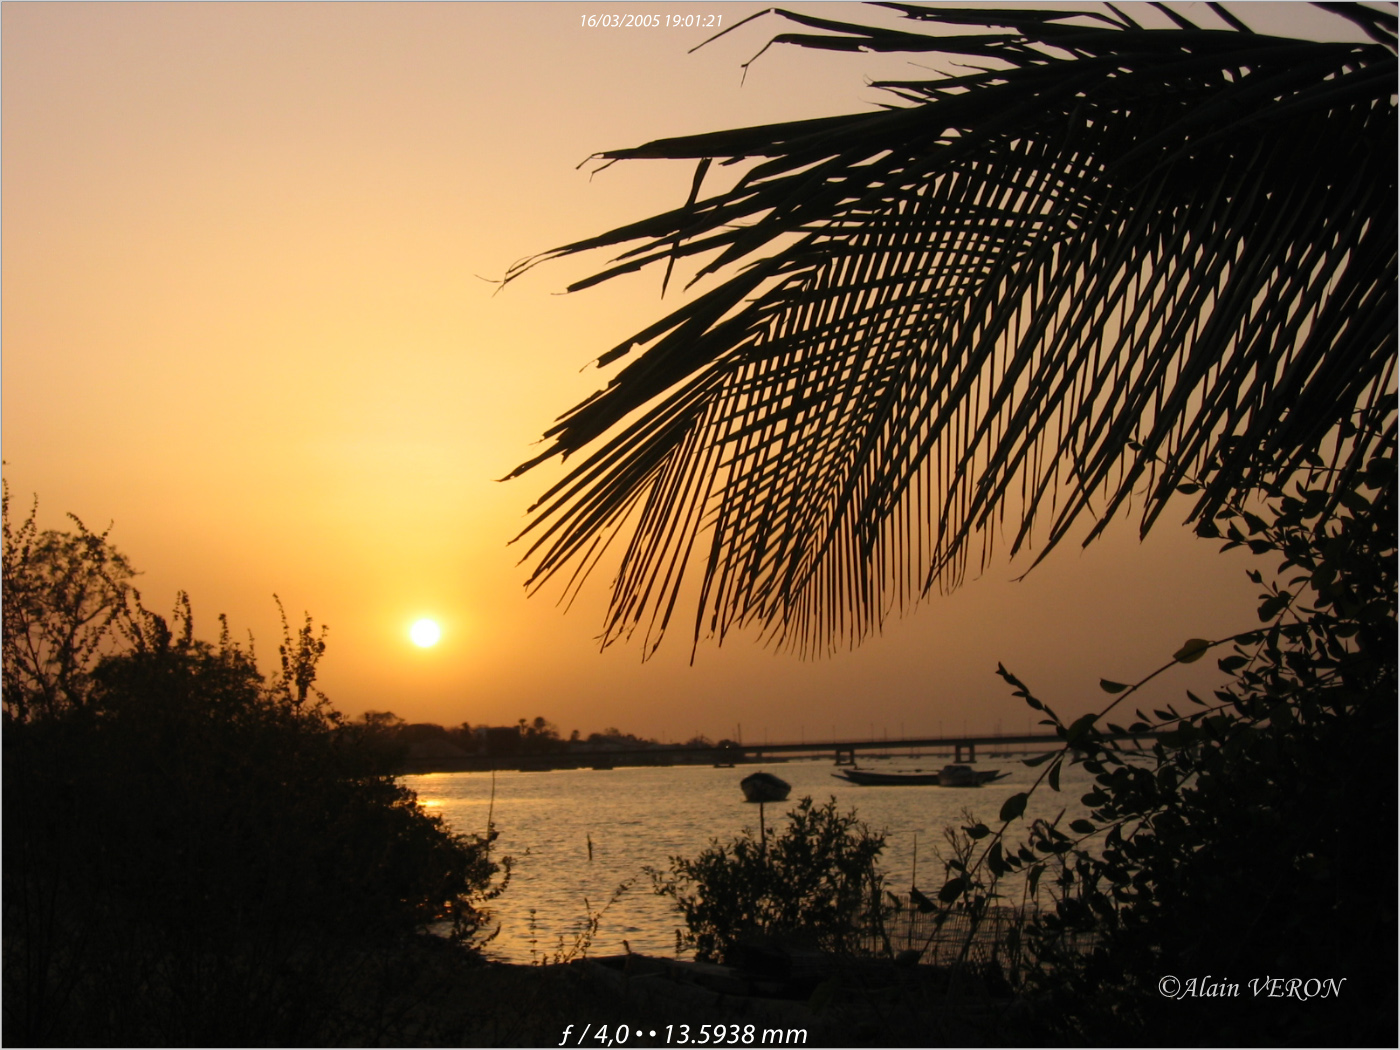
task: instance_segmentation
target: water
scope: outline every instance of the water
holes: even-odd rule
[[[489,807],[500,835],[495,850],[515,857],[515,872],[508,890],[492,906],[493,921],[502,927],[488,954],[505,961],[530,962],[570,953],[589,913],[606,908],[588,954],[609,956],[627,950],[668,956],[676,953],[676,929],[683,924],[668,899],[654,895],[643,866],[667,870],[669,856],[695,857],[714,837],[726,842],[748,828],[758,832],[759,807],[743,801],[738,781],[759,768],[774,772],[793,786],[789,802],[766,806],[768,831],[785,826],[785,813],[804,795],[822,803],[834,795],[842,813],[854,808],[862,821],[888,837],[882,863],[890,889],[903,890],[914,879],[930,895],[945,881],[934,847],[946,848],[944,828],[967,823],[963,810],[995,829],[1003,800],[1030,787],[1043,768],[1030,769],[1016,758],[981,760],[977,768],[1006,770],[1010,777],[976,790],[930,786],[860,787],[835,779],[830,758],[724,769],[701,766],[649,767],[495,773],[483,773],[446,773],[404,777],[425,808],[444,817],[453,830],[478,834],[486,828]],[[1058,795],[1043,784],[1031,798],[1026,819],[1053,819],[1064,809],[1061,826],[1088,813],[1079,800],[1093,779],[1079,767],[1065,767]],[[902,757],[865,764],[869,768],[892,772],[938,769],[946,757]],[[633,879],[631,890],[609,905],[618,885]]]

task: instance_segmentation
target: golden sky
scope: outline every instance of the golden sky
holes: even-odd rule
[[[594,175],[576,166],[593,152],[673,135],[864,109],[880,100],[866,76],[924,74],[901,58],[772,49],[741,79],[741,67],[778,28],[760,21],[690,55],[710,29],[583,28],[581,15],[678,12],[675,4],[7,4],[3,5],[3,443],[11,491],[21,507],[37,492],[44,526],[62,527],[68,510],[110,536],[138,567],[145,601],[161,611],[185,588],[208,635],[223,611],[272,657],[279,637],[273,595],[331,627],[321,685],[345,713],[387,708],[412,721],[504,723],[539,714],[584,733],[611,725],[652,737],[729,736],[741,722],[745,739],[1026,728],[1029,713],[993,673],[1001,660],[1068,717],[1103,705],[1099,677],[1131,681],[1158,667],[1188,636],[1220,637],[1256,624],[1247,555],[1224,555],[1165,520],[1143,545],[1129,520],[1086,551],[1067,544],[1024,580],[1004,558],[954,596],[933,598],[856,652],[807,663],[740,640],[701,648],[692,668],[684,625],[646,665],[637,647],[597,651],[607,580],[595,579],[566,615],[547,594],[526,600],[512,537],[553,472],[502,484],[554,417],[606,381],[588,362],[675,304],[652,272],[567,297],[557,293],[606,259],[547,265],[498,293],[494,281],[517,259],[683,202],[692,167],[642,161]],[[683,10],[733,24],[762,5],[699,3]],[[438,646],[415,648],[407,630],[421,616],[443,625]],[[1247,19],[1300,17],[1299,5],[1247,4]],[[820,5],[824,17],[851,16],[852,5]],[[1188,680],[1177,677],[1159,697],[1177,697]]]

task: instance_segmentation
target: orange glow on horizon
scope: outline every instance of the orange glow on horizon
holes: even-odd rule
[[[1070,718],[1101,702],[1100,677],[1123,680],[1156,667],[1189,637],[1222,637],[1257,624],[1245,557],[1221,556],[1164,518],[1144,545],[1130,519],[1083,553],[1068,540],[1021,584],[1004,560],[948,598],[931,599],[860,650],[806,663],[759,648],[752,634],[690,652],[693,609],[678,606],[662,650],[644,664],[637,640],[599,655],[597,635],[608,604],[608,571],[595,573],[566,612],[557,605],[568,572],[525,601],[525,510],[560,476],[554,464],[505,485],[496,481],[533,455],[550,422],[616,374],[580,367],[714,284],[660,293],[661,268],[570,295],[555,293],[607,265],[607,256],[542,266],[503,290],[495,283],[514,261],[684,204],[695,166],[633,161],[593,174],[583,157],[671,136],[870,110],[888,98],[867,82],[910,78],[909,56],[772,48],[745,75],[744,64],[783,24],[764,18],[693,53],[712,30],[581,30],[575,4],[494,4],[3,4],[3,437],[8,481],[19,509],[38,493],[41,528],[68,528],[67,511],[102,529],[139,570],[144,600],[157,611],[187,590],[201,635],[217,631],[217,613],[264,643],[281,635],[273,593],[331,630],[318,684],[344,714],[387,709],[411,722],[505,726],[540,714],[567,730],[727,736],[736,722],[771,726],[774,740],[821,724],[846,737],[874,725],[1024,727],[1026,708],[994,673],[1002,662]],[[901,19],[860,5],[795,3],[793,9],[836,20]]]

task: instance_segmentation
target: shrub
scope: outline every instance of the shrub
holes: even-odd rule
[[[1027,972],[1051,1038],[1087,1043],[1246,1044],[1388,1045],[1394,1038],[1395,939],[1394,876],[1396,693],[1396,534],[1394,425],[1365,471],[1339,477],[1318,462],[1290,487],[1269,485],[1259,506],[1229,505],[1205,531],[1274,561],[1276,580],[1250,572],[1260,588],[1259,627],[1222,640],[1191,639],[1170,663],[1189,663],[1218,648],[1230,683],[1208,700],[1187,693],[1190,709],[1142,712],[1118,726],[1104,717],[1138,688],[1105,680],[1103,689],[1118,696],[1108,709],[1067,726],[1012,675],[1003,675],[1065,740],[1064,750],[1043,756],[1044,780],[1056,791],[1062,762],[1082,762],[1096,783],[1083,800],[1092,814],[1065,827],[1038,821],[1020,848],[1003,848],[1003,835],[980,825],[966,830],[985,842],[978,867],[949,881],[941,897],[963,908],[985,881],[1019,869],[1046,880],[1056,900],[1023,931],[1035,965]],[[1261,982],[1278,977],[1341,981],[1342,994],[1316,998],[1270,994]],[[1108,732],[1158,733],[1147,755],[1131,756]],[[1025,794],[1017,794],[1001,810],[1004,823],[1024,812]],[[1071,946],[1086,934],[1095,946],[1087,952]]]
[[[364,1038],[400,991],[388,965],[431,922],[449,922],[458,945],[470,946],[484,923],[483,903],[500,891],[487,837],[454,836],[390,775],[392,757],[372,727],[346,724],[313,685],[325,638],[310,623],[284,633],[278,670],[268,677],[224,629],[217,644],[196,639],[189,602],[183,595],[171,620],[147,612],[130,586],[87,587],[85,601],[46,605],[45,596],[75,591],[49,585],[54,578],[112,580],[110,567],[127,565],[101,535],[37,533],[31,518],[16,530],[5,519],[7,610],[10,585],[26,596],[27,626],[5,637],[5,1013],[7,1037],[21,1043],[312,1043]],[[50,641],[80,634],[90,624],[80,659]],[[8,542],[23,537],[39,540],[16,550]]]
[[[107,541],[106,533],[92,533],[79,519],[70,516],[77,531],[38,530],[32,510],[24,522],[12,527],[7,483],[3,488],[3,697],[5,713],[18,721],[55,714],[84,705],[92,669],[102,657],[114,651],[118,620],[126,611],[131,579],[135,574],[127,560]]]
[[[826,949],[849,950],[856,948],[869,928],[883,917],[882,877],[875,866],[886,839],[857,820],[855,813],[838,814],[834,797],[820,807],[808,796],[787,814],[789,824],[780,834],[768,835],[766,845],[747,830],[725,847],[716,840],[694,860],[671,857],[669,877],[650,869],[655,892],[673,898],[689,929],[684,941],[702,962],[722,958],[740,935],[752,931],[778,936],[799,935]]]

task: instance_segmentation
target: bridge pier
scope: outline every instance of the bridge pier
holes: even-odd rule
[[[855,749],[853,746],[844,748],[839,746],[835,750],[835,763],[837,766],[848,765],[853,766],[856,764],[855,755]]]
[[[975,747],[975,743],[970,742],[965,745],[955,742],[955,753],[954,762],[960,765],[963,761],[962,753],[964,745],[968,750],[968,762],[976,762]]]

